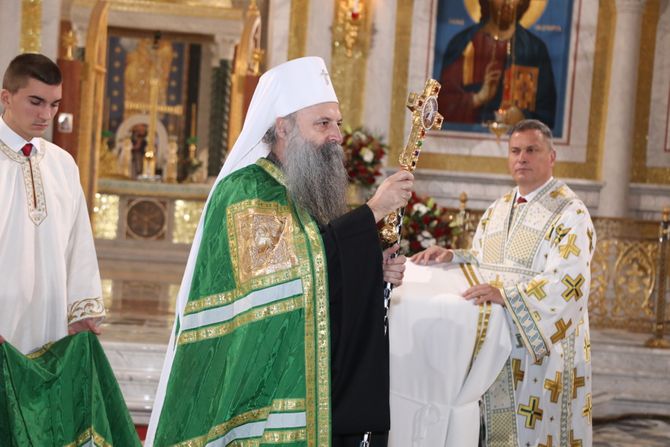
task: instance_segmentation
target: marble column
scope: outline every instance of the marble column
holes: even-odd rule
[[[18,0],[12,0],[7,2],[2,2],[2,10],[0,14],[0,42],[2,42],[2,46],[0,46],[0,73],[4,73],[11,60],[18,54],[21,28],[21,2]]]
[[[366,74],[366,82],[364,106],[363,124],[373,132],[382,136],[385,142],[389,143],[389,125],[392,108],[391,104],[394,95],[403,93],[393,92],[394,57],[388,57],[394,54],[395,45],[396,19],[397,2],[393,0],[368,2],[368,8],[374,7],[372,28],[374,31],[371,37]],[[396,166],[397,160],[386,160],[392,166]]]
[[[610,217],[627,217],[629,206],[629,186],[631,175],[631,167],[635,119],[635,102],[637,87],[637,74],[639,61],[641,21],[646,0],[615,0],[617,12],[609,96],[608,95],[606,133],[602,169],[602,178],[604,185],[601,191],[598,215]]]
[[[264,28],[263,32],[267,32],[267,37],[268,46],[266,56],[266,67],[270,68],[286,61],[288,57],[289,30],[291,13],[291,0],[269,0],[269,7],[268,22],[263,24]]]
[[[324,2],[321,0],[311,0],[309,7],[309,20],[307,32],[306,55],[311,56],[319,56],[323,58],[327,67],[332,71],[331,65],[332,29],[335,6],[329,2]]]
[[[41,44],[41,53],[55,61],[57,58],[59,50],[60,38],[61,1],[62,0],[50,0],[42,2],[42,21]]]

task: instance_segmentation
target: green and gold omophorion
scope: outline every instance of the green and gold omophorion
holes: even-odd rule
[[[233,173],[216,186],[206,211],[202,239],[194,270],[187,304],[175,328],[175,351],[153,446],[256,446],[265,445],[330,446],[331,426],[328,302],[328,290],[325,254],[317,225],[309,215],[289,201],[280,170],[265,158],[256,163]]]

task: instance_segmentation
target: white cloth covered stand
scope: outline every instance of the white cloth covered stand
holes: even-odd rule
[[[512,343],[508,324],[504,309],[498,304],[487,305],[489,311],[462,298],[462,293],[471,286],[473,273],[477,278],[481,278],[471,265],[468,276],[458,264],[442,264],[423,266],[408,262],[403,285],[393,291],[390,315],[390,378],[391,430],[389,440],[389,447],[477,447],[479,434],[479,400],[496,378],[510,354]],[[477,356],[472,357],[478,343]]]

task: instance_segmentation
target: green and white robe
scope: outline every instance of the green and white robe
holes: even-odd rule
[[[188,269],[182,289],[188,292],[187,301],[180,306],[152,416],[146,446],[229,446],[289,445],[329,446],[331,437],[330,348],[328,314],[328,291],[326,261],[318,227],[312,218],[289,200],[280,170],[265,158],[233,173],[217,184],[208,202],[197,256],[191,276]]]
[[[510,358],[497,380],[484,397],[487,446],[530,446],[590,446],[592,442],[590,339],[587,307],[590,283],[590,264],[596,241],[595,231],[586,206],[566,184],[552,178],[527,203],[514,206],[515,189],[488,207],[479,223],[471,250],[456,250],[455,262],[477,263],[484,280],[502,290],[514,342]]]

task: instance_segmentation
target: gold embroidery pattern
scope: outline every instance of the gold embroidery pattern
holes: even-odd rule
[[[562,373],[558,371],[555,374],[555,380],[545,379],[544,384],[544,388],[550,392],[550,401],[553,403],[557,403],[560,394],[563,386],[562,381]]]
[[[541,279],[539,280],[533,279],[526,287],[525,291],[528,296],[533,295],[539,302],[547,296],[544,290],[544,286],[548,283],[548,279]]]
[[[591,360],[590,356],[591,352],[591,345],[590,341],[589,334],[587,331],[585,334],[584,343],[583,350],[584,348],[585,358],[586,362],[590,362]]]
[[[485,248],[483,252],[483,262],[493,264],[502,263],[502,259],[503,249],[505,241],[505,237],[503,232],[498,232],[487,237]]]
[[[526,417],[525,424],[525,428],[535,429],[535,425],[538,420],[542,421],[543,415],[543,410],[539,407],[540,401],[539,397],[534,396],[530,396],[529,405],[519,404],[518,414]]]
[[[590,393],[586,395],[585,400],[585,406],[584,406],[582,411],[582,415],[587,418],[589,426],[590,425],[592,424],[592,402],[591,395]]]
[[[53,344],[53,342],[49,342],[43,346],[39,349],[33,352],[26,355],[26,357],[32,360],[36,359],[40,357],[46,353],[51,347]]]
[[[178,443],[173,445],[173,447],[199,447],[203,446],[208,442],[223,436],[231,430],[236,427],[252,422],[267,420],[270,414],[289,411],[305,411],[305,401],[302,399],[285,399],[283,400],[274,400],[270,406],[254,409],[238,415],[223,423],[211,428],[207,434]],[[236,444],[230,445],[259,445],[257,444],[245,444],[239,443],[248,440],[238,440]],[[297,430],[286,430],[287,433],[298,432],[305,429],[299,429]],[[258,442],[258,438],[250,441]]]
[[[101,297],[96,297],[94,298],[88,298],[76,301],[68,308],[68,323],[86,318],[90,318],[101,317],[105,315],[104,303]]]
[[[312,257],[314,264],[314,291],[305,296],[315,298],[310,303],[313,307],[305,308],[306,324],[305,328],[306,338],[306,377],[308,401],[316,402],[317,414],[312,414],[311,408],[307,410],[307,426],[310,431],[307,435],[309,444],[314,443],[318,446],[328,446],[331,438],[330,418],[331,414],[330,397],[330,336],[328,312],[329,308],[325,256],[319,231],[315,223],[304,210],[298,209],[297,212],[305,230],[312,250]],[[310,340],[316,340],[316,346],[311,345]],[[316,371],[312,370],[315,365]]]
[[[568,191],[566,187],[566,185],[562,185],[550,192],[550,196],[555,199],[561,197],[568,197]]]
[[[474,347],[473,352],[468,369],[469,371],[472,366],[484,343],[488,329],[489,322],[492,309],[491,303],[486,302],[479,305],[479,310],[477,327]],[[481,283],[475,272],[474,267],[470,264],[459,264],[460,268],[469,284],[471,287]]]
[[[567,325],[562,318],[554,324],[556,328],[556,332],[550,338],[553,344],[565,338],[567,329],[572,326],[572,320],[568,320]]]
[[[277,444],[284,443],[301,441],[305,441],[307,438],[305,429],[299,429],[297,430],[285,430],[269,431],[264,433],[263,438],[263,443],[270,443]]]
[[[29,217],[36,226],[40,225],[47,217],[47,211],[45,193],[39,164],[45,153],[46,148],[44,141],[39,142],[41,150],[28,157],[19,154],[8,147],[5,143],[0,140],[0,151],[5,154],[8,158],[20,164],[22,171],[26,196],[26,201],[29,213]]]
[[[296,237],[302,238],[306,236],[307,240],[301,244],[305,249],[305,253],[297,255],[301,259],[312,259],[312,268],[307,270],[302,278],[304,294],[305,320],[305,353],[306,397],[310,404],[306,411],[307,426],[308,430],[306,438],[308,445],[323,446],[329,445],[331,437],[330,415],[331,417],[330,397],[330,337],[328,313],[329,308],[326,261],[318,226],[305,210],[291,206],[295,211],[296,223]],[[285,185],[283,174],[275,165],[265,159],[261,159],[256,162],[279,183]],[[307,252],[308,246],[311,253],[311,258]],[[301,231],[297,229],[301,225]]]
[[[515,226],[510,231],[504,248],[511,251],[505,254],[505,258],[524,266],[530,266],[537,251],[542,241],[542,237],[550,233],[550,228],[553,228],[563,209],[571,203],[570,199],[575,195],[561,182],[554,180],[540,191],[537,196],[522,208],[520,217]],[[549,192],[557,185],[562,185],[567,192],[567,197],[551,198]],[[509,211],[506,218],[509,222]],[[505,209],[505,205],[500,208]]]
[[[580,255],[581,251],[576,244],[577,234],[570,234],[568,237],[568,241],[564,244],[559,246],[559,250],[560,254],[564,259],[568,259],[571,253],[576,256]]]
[[[304,307],[303,296],[296,297],[273,303],[255,308],[236,316],[230,320],[222,323],[202,328],[184,331],[180,335],[178,341],[178,345],[193,343],[226,335],[245,325],[256,322]]]
[[[583,447],[582,441],[579,439],[575,439],[574,436],[574,430],[570,430],[570,435],[569,439],[570,447]]]
[[[293,237],[294,225],[290,210],[275,203],[254,200],[244,201],[229,207],[227,220],[235,230],[236,237],[230,237],[232,256],[237,258],[238,267],[234,270],[238,276],[237,283],[245,283],[252,278],[274,273],[294,267],[299,263],[297,257],[293,250]],[[234,241],[236,247],[232,247]]]
[[[496,276],[494,280],[490,281],[490,284],[494,287],[500,289],[504,288],[505,286],[504,282],[501,279],[499,274],[496,274]]]
[[[228,444],[228,447],[258,447],[262,444],[272,444],[270,443],[281,444],[290,442],[305,441],[307,438],[305,429],[299,429],[295,430],[285,430],[269,431],[265,432],[262,438],[257,438],[236,440]]]
[[[562,282],[566,287],[566,288],[562,295],[566,302],[574,298],[576,302],[584,295],[581,289],[585,281],[585,280],[582,274],[580,274],[575,278],[573,278],[567,274],[563,277]]]
[[[550,241],[552,234],[556,233],[555,234],[554,239],[551,244],[552,247],[557,245],[561,242],[565,235],[566,235],[571,231],[571,227],[566,227],[562,224],[556,225],[552,224],[549,230],[546,235],[546,240]]]
[[[521,226],[514,230],[508,241],[507,248],[507,257],[518,264],[523,265],[530,265],[532,262],[532,257],[535,253],[541,239],[543,233],[526,226]]]
[[[547,440],[546,438],[545,444],[539,444],[538,447],[554,447],[553,444],[553,440],[552,435],[547,435]]]
[[[209,308],[222,306],[229,304],[242,297],[247,295],[254,290],[263,289],[281,283],[287,282],[305,274],[306,271],[309,271],[309,267],[303,263],[303,264],[293,268],[262,277],[255,278],[244,284],[234,290],[204,297],[199,299],[188,302],[185,307],[185,315],[196,313]]]
[[[519,382],[520,382],[524,381],[525,371],[521,369],[521,360],[513,357],[512,362],[512,366],[514,382],[513,381],[515,390],[516,389]]]
[[[514,381],[511,365],[510,358],[508,358],[496,380],[483,396],[486,436],[488,441],[487,445],[494,447],[506,447],[510,445],[510,440],[517,440],[516,408],[515,404]]]
[[[75,441],[72,443],[65,445],[65,447],[76,447],[80,446],[86,442],[92,440],[95,446],[100,447],[112,447],[112,444],[108,442],[99,434],[95,431],[93,427],[89,427],[77,437]]]
[[[593,253],[593,243],[594,231],[592,228],[588,228],[587,230],[587,234],[589,241],[589,252],[592,253]]]
[[[572,373],[572,384],[573,382],[572,391],[572,399],[576,399],[577,398],[578,388],[586,386],[585,385],[585,377],[583,376],[578,376],[577,369],[578,368],[574,367]]]

